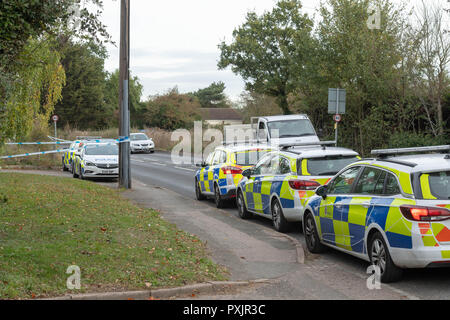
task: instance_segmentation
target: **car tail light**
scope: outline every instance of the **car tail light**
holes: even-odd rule
[[[444,208],[430,207],[416,206],[408,205],[404,205],[399,208],[406,219],[417,221],[440,221],[450,219],[450,210]]]
[[[231,166],[227,166],[220,169],[226,174],[240,174],[244,171],[240,168]]]
[[[292,189],[299,190],[314,190],[321,185],[317,181],[305,180],[289,180],[289,185]]]

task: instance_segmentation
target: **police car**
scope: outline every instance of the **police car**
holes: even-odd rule
[[[73,141],[69,148],[66,152],[63,153],[62,158],[62,170],[65,171],[69,171],[73,173],[73,163],[75,162],[77,155],[81,150],[82,146],[87,142],[96,140],[101,139],[101,137],[79,136],[77,136],[75,141]]]
[[[309,251],[315,253],[323,252],[324,246],[330,246],[368,261],[377,268],[382,282],[393,282],[401,278],[403,268],[418,268],[442,266],[450,266],[450,146],[376,150],[371,153],[378,158],[359,161],[348,166],[336,175],[327,185],[320,187],[315,191],[317,195],[310,198],[306,206],[303,223],[306,242]],[[408,155],[404,153],[416,153]]]
[[[218,147],[208,156],[206,160],[196,165],[201,168],[196,172],[194,180],[196,196],[197,200],[203,200],[209,197],[213,197],[218,208],[222,208],[227,200],[235,198],[236,194],[236,186],[242,178],[242,172],[246,169],[252,166],[265,154],[271,150],[269,146],[248,144],[227,145]]]
[[[147,152],[153,153],[154,151],[155,145],[152,139],[148,137],[145,133],[132,133],[130,136],[130,149],[131,153],[140,152]]]
[[[300,145],[292,148],[289,146],[267,154],[252,168],[243,172],[244,177],[238,185],[237,194],[237,205],[240,217],[244,219],[250,218],[254,214],[271,219],[276,230],[282,232],[287,232],[290,222],[302,221],[304,206],[308,198],[314,195],[314,189],[326,183],[345,166],[360,159],[357,152],[349,149],[326,146],[336,142],[318,142],[311,146]]]
[[[102,178],[117,178],[119,174],[118,156],[119,152],[119,148],[116,142],[108,141],[96,143],[87,143],[83,146],[79,155],[76,159],[73,168],[73,177],[82,179],[95,177]]]

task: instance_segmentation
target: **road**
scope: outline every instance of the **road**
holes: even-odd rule
[[[194,164],[187,164],[179,165],[172,163],[170,154],[158,151],[153,154],[135,154],[131,155],[132,173],[133,178],[147,185],[164,187],[190,199],[195,199],[195,194],[193,184],[194,175],[197,169]],[[430,269],[406,270],[402,281],[394,284],[389,284],[389,288],[403,296],[413,299],[450,299],[450,269]],[[325,276],[336,276],[349,283],[363,279],[367,279],[369,275],[365,273],[369,264],[363,261],[331,249],[324,254],[320,255],[312,255],[305,251],[306,257],[305,268],[312,268]],[[271,221],[257,216],[251,222],[255,228],[263,230],[272,229]],[[287,234],[304,244],[304,239],[300,224],[295,224]],[[221,209],[234,218],[234,223],[237,229],[242,221],[237,215],[237,211],[232,203],[227,208]],[[213,201],[204,201],[211,209],[211,215],[217,211]]]

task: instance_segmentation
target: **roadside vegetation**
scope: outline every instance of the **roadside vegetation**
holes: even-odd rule
[[[209,260],[204,244],[196,237],[179,230],[173,225],[160,218],[158,212],[137,207],[120,197],[119,191],[81,180],[25,174],[7,173],[0,173],[0,299],[28,299],[91,292],[129,290],[176,286],[212,280],[223,280],[227,278],[226,270]],[[70,275],[65,272],[70,265],[78,265],[81,270],[81,290],[68,290],[65,283]]]

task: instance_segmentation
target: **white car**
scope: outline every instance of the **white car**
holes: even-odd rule
[[[130,147],[131,153],[140,152],[147,152],[153,153],[154,151],[155,145],[152,139],[148,137],[145,133],[132,133],[130,136]]]
[[[96,177],[101,178],[117,178],[119,174],[119,149],[117,144],[112,142],[106,143],[89,143],[85,144],[80,153],[79,157],[77,157],[73,167],[73,178],[79,177],[80,179]]]

